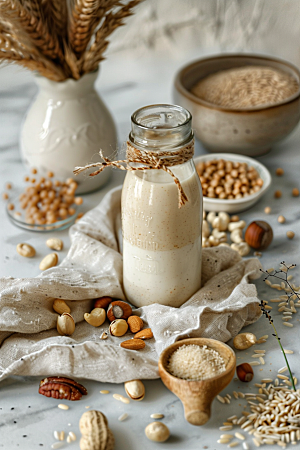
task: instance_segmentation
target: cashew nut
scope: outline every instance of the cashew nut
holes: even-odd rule
[[[211,225],[213,221],[216,217],[216,213],[214,212],[209,212],[206,218],[207,222],[211,223]]]
[[[207,221],[205,220],[203,220],[202,225],[202,237],[208,238],[210,234],[210,228]]]
[[[245,242],[241,242],[239,243],[235,243],[231,244],[231,248],[238,252],[241,256],[245,256],[249,254],[250,250],[250,246]]]
[[[91,325],[95,327],[97,327],[101,326],[104,322],[106,318],[106,313],[104,309],[102,308],[96,308],[92,310],[90,314],[89,313],[85,313],[84,315],[84,319]]]
[[[219,240],[220,244],[221,242],[225,242],[227,241],[227,237],[226,232],[222,231],[220,231],[216,228],[214,228],[212,232],[212,234],[215,238]]]
[[[233,341],[233,344],[235,348],[240,350],[244,350],[249,348],[257,342],[256,336],[254,334],[250,333],[241,333],[236,336]]]
[[[246,226],[246,222],[243,220],[241,220],[237,222],[230,222],[228,226],[228,231],[230,231],[230,232],[236,229],[241,229],[241,230]]]
[[[208,238],[204,237],[202,237],[202,248],[205,248],[210,247],[210,242],[209,244]]]
[[[210,237],[209,235],[208,241],[210,244],[210,246],[218,246],[220,243],[219,239],[218,239],[212,235]]]
[[[239,227],[231,232],[230,237],[231,241],[235,243],[239,243],[243,242],[243,236],[242,231]]]
[[[231,246],[227,243],[225,242],[223,242],[218,245],[221,247],[229,247]]]
[[[225,231],[227,230],[230,219],[229,215],[225,212],[219,212],[218,217],[215,217],[215,218],[212,223],[213,228],[217,228],[220,231]]]
[[[206,211],[203,210],[203,220],[207,219],[206,218]]]

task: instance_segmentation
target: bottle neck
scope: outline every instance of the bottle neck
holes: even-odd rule
[[[131,116],[131,131],[129,135],[129,141],[135,146],[143,150],[166,150],[171,151],[187,145],[193,138],[193,134],[191,126],[192,120],[191,114],[182,107],[173,105],[151,105],[138,110]]]

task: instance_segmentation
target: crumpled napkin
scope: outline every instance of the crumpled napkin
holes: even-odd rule
[[[0,279],[0,380],[10,375],[60,375],[120,383],[129,380],[158,378],[157,361],[162,350],[177,340],[186,337],[200,337],[213,338],[225,342],[236,335],[243,327],[256,321],[261,315],[255,286],[250,281],[259,277],[260,262],[255,258],[243,260],[238,253],[227,247],[203,248],[202,275],[202,288],[178,309],[156,304],[134,310],[153,331],[154,339],[146,341],[146,348],[138,351],[128,350],[120,347],[120,342],[131,338],[132,334],[128,333],[121,338],[111,336],[106,340],[100,340],[101,333],[109,328],[107,322],[97,328],[90,326],[82,317],[93,308],[93,299],[106,295],[125,300],[122,288],[122,256],[119,250],[121,243],[121,186],[110,191],[96,208],[92,210],[70,229],[71,246],[67,256],[60,265],[49,269],[37,277],[21,279],[7,278]],[[72,337],[59,336],[56,329],[57,315],[52,308],[53,298],[65,299],[77,324]]]

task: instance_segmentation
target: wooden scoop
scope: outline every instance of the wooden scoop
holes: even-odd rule
[[[211,404],[214,397],[224,389],[230,382],[234,376],[236,365],[236,359],[234,351],[227,345],[219,341],[213,339],[199,338],[191,338],[178,341],[168,347],[161,353],[158,365],[160,375],[162,380],[166,387],[170,390],[182,401],[186,420],[193,425],[203,425],[209,420],[211,412]],[[204,345],[218,352],[223,357],[226,366],[226,370],[217,376],[200,381],[188,381],[174,376],[169,373],[166,368],[168,364],[170,356],[173,352],[183,345],[192,345],[190,344],[202,346]]]

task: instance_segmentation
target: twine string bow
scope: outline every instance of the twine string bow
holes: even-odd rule
[[[188,200],[186,195],[179,180],[169,168],[186,162],[191,159],[194,153],[194,142],[193,139],[190,143],[176,151],[167,151],[163,150],[153,151],[145,151],[135,148],[129,141],[127,144],[126,160],[122,160],[112,161],[103,155],[102,150],[98,151],[103,161],[87,165],[83,167],[75,167],[73,173],[77,175],[86,170],[92,168],[98,168],[93,172],[88,175],[90,176],[95,176],[102,172],[107,167],[114,167],[123,170],[133,171],[140,170],[146,170],[161,169],[171,175],[178,189],[178,207],[181,208]],[[130,163],[137,163],[144,165],[141,167],[132,166]]]

